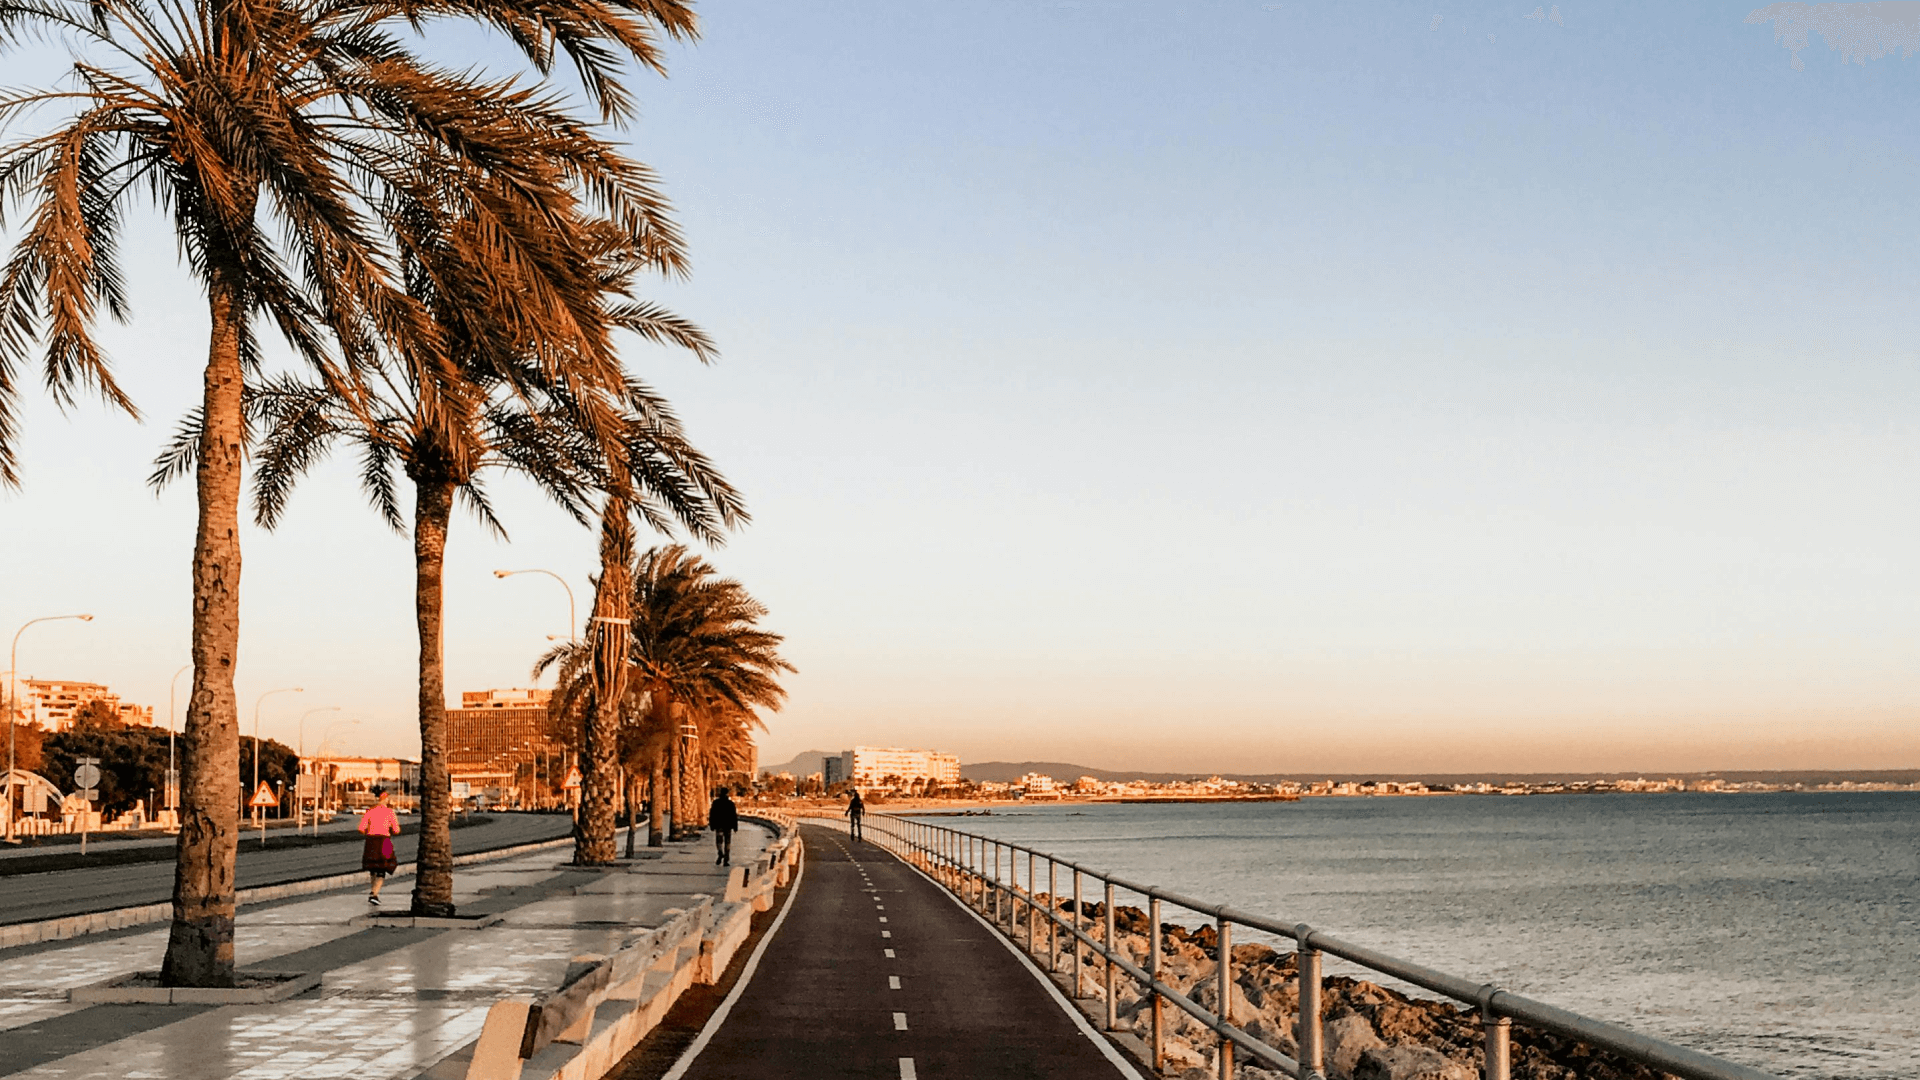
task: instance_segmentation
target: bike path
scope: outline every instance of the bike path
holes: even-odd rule
[[[1097,1036],[1085,1032],[1001,940],[935,885],[880,848],[817,826],[803,826],[807,864],[793,906],[731,1012],[685,1075],[687,1080],[870,1078],[874,1080],[935,1080],[939,1078],[1117,1078],[1125,1075],[1109,1060]]]

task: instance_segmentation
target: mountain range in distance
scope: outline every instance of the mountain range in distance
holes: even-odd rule
[[[1433,774],[1390,772],[1339,772],[1242,774],[1219,773],[1220,778],[1255,784],[1323,781],[1418,781],[1429,785],[1490,784],[1549,784],[1604,779],[1718,779],[1732,783],[1755,781],[1773,784],[1891,783],[1896,784],[1920,784],[1920,769],[1897,770],[1742,770],[1707,772],[1679,772],[1667,770],[1618,770],[1587,772],[1534,773]],[[1051,761],[993,762],[961,764],[962,777],[978,783],[1011,782],[1028,773],[1039,773],[1067,783],[1086,775],[1105,782],[1136,782],[1159,783],[1203,779],[1216,774],[1195,772],[1157,772],[1103,769],[1075,763]],[[811,749],[782,764],[762,766],[762,773],[787,772],[801,778],[823,770],[824,759],[837,754]]]

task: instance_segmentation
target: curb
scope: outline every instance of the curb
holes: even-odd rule
[[[0,949],[167,921],[172,918],[172,902],[167,901],[0,927]],[[358,885],[366,875],[361,871],[238,890],[235,895],[235,907],[330,891]],[[562,838],[455,856],[452,864],[457,867],[573,844],[571,836]],[[390,877],[412,875],[416,863],[402,863]]]

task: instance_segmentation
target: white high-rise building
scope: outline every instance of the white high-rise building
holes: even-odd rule
[[[824,777],[827,784],[851,780],[857,788],[907,784],[917,780],[954,783],[960,780],[960,766],[957,756],[936,751],[887,747],[857,746],[837,756],[825,759]]]

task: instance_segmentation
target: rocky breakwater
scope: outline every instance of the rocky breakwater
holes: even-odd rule
[[[1479,1080],[1484,1066],[1484,1031],[1476,1009],[1403,994],[1365,980],[1332,975],[1323,979],[1322,1007],[1324,1063],[1332,1080]],[[1268,1045],[1295,1059],[1299,995],[1295,954],[1256,943],[1234,946],[1229,1021]],[[1522,1080],[1656,1080],[1665,1074],[1580,1042],[1515,1024],[1511,1035],[1511,1075]],[[1218,1012],[1216,930],[1163,924],[1161,979],[1207,1010]],[[1170,1001],[1163,1008],[1168,1076],[1191,1080],[1216,1076],[1217,1037]],[[1116,1010],[1120,1026],[1152,1044],[1152,998],[1123,972],[1116,975]],[[1135,964],[1147,966],[1150,922],[1141,909],[1119,906],[1115,912],[1117,942]],[[1082,944],[1080,995],[1092,999],[1104,998],[1104,972],[1099,954]],[[1279,1080],[1284,1074],[1260,1067],[1242,1051],[1236,1054],[1237,1073],[1248,1080]],[[1096,939],[1103,939],[1105,914],[1101,903],[1084,904],[1083,926]],[[1024,942],[1027,915],[1023,897],[1017,916],[1003,911],[1002,927]],[[1054,972],[1070,982],[1073,962],[1064,931]],[[1047,935],[1044,917],[1037,919],[1036,960],[1047,966]],[[1062,900],[1057,909],[1071,917],[1074,901]]]

